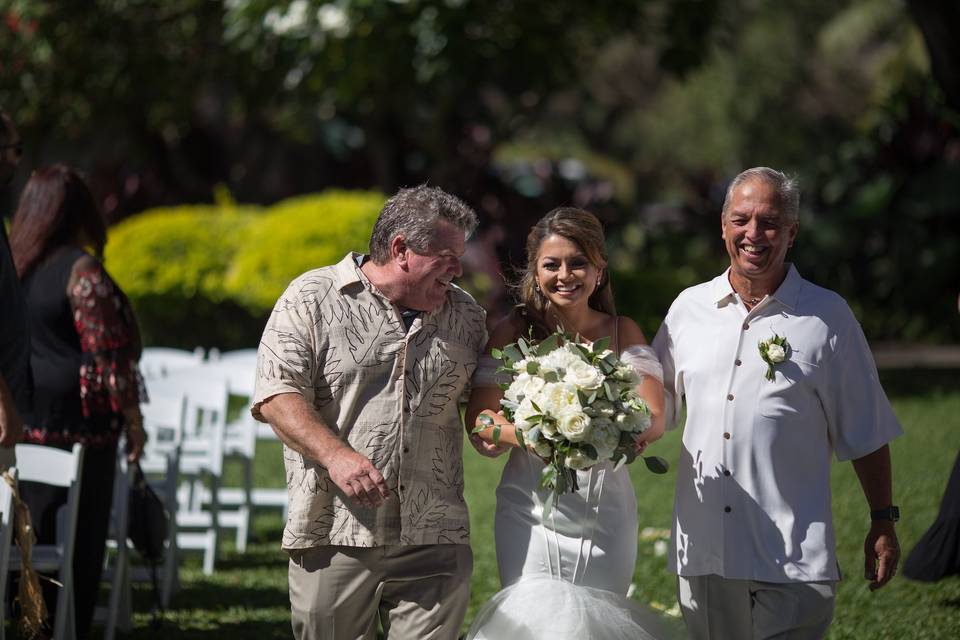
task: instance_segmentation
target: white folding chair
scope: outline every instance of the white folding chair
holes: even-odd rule
[[[5,640],[5,619],[7,579],[10,561],[10,549],[13,539],[13,491],[4,479],[0,477],[0,640]],[[17,468],[9,468],[9,475],[16,483]]]
[[[220,507],[218,494],[223,470],[224,444],[228,398],[227,385],[223,380],[205,373],[199,368],[177,372],[165,378],[149,382],[148,389],[149,393],[182,394],[186,396],[186,409],[180,459],[180,476],[186,482],[181,482],[176,513],[178,532],[178,547],[183,550],[196,549],[204,551],[203,570],[206,575],[212,574],[219,549]],[[207,495],[210,503],[205,506]]]
[[[170,394],[151,388],[149,403],[141,405],[141,409],[147,441],[139,464],[150,485],[162,500],[170,516],[167,540],[163,561],[159,567],[161,600],[164,608],[168,608],[172,594],[179,588],[178,502],[178,491],[180,480],[180,462],[187,403],[186,398],[182,393]],[[132,579],[138,582],[146,582],[151,579],[145,567],[138,567],[130,573]]]
[[[147,381],[165,377],[177,371],[198,366],[204,362],[204,350],[200,347],[196,347],[193,351],[164,347],[147,347],[143,349],[139,365],[140,370]]]
[[[64,451],[50,447],[26,444],[17,444],[16,451],[18,475],[21,482],[29,481],[67,488],[67,502],[57,515],[56,543],[51,545],[35,545],[32,550],[31,560],[34,569],[41,573],[57,572],[57,579],[61,585],[57,599],[54,628],[54,640],[74,640],[76,636],[75,619],[73,566],[74,546],[78,519],[83,447],[75,443],[71,452]],[[10,571],[19,571],[22,567],[22,560],[18,547],[10,549]]]

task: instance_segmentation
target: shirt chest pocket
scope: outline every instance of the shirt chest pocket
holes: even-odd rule
[[[774,380],[761,379],[757,396],[757,413],[764,417],[786,419],[803,416],[805,412],[811,409],[811,403],[817,400],[813,390],[813,378],[818,368],[814,365],[795,358],[773,365]]]

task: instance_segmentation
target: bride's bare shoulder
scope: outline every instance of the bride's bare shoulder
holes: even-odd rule
[[[620,347],[621,350],[634,345],[644,345],[648,344],[643,332],[634,320],[627,316],[617,316]]]

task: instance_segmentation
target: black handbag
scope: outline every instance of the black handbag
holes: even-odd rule
[[[127,536],[140,556],[150,567],[154,601],[152,624],[155,628],[159,626],[163,608],[157,581],[157,564],[163,559],[169,527],[169,515],[162,501],[148,484],[139,463],[132,463],[133,480],[128,493],[128,527]]]

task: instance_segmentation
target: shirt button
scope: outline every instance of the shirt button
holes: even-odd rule
[[[734,399],[734,395],[732,394],[728,394],[727,398],[730,402],[731,401]]]
[[[735,365],[737,366],[741,366],[742,365],[742,361],[740,359],[736,359],[735,361]]]
[[[728,439],[727,440],[731,439],[731,435],[729,432],[725,432],[723,435],[724,439]]]
[[[405,485],[401,484],[399,487],[401,491],[405,490]]]
[[[730,476],[731,474],[731,473],[728,469],[724,469],[723,474],[725,476]]]
[[[408,453],[409,451],[409,447],[404,446],[402,450],[404,453]]]
[[[730,506],[725,506],[724,508],[724,512],[729,513],[733,510],[732,509]]]

